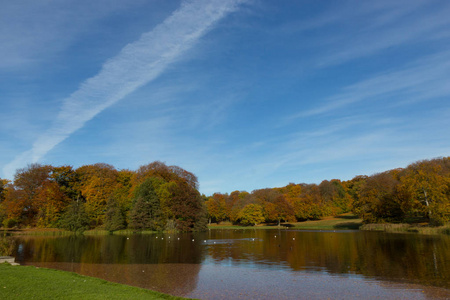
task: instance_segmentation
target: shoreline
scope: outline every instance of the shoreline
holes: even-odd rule
[[[326,217],[320,220],[310,220],[299,222],[275,224],[261,224],[254,226],[249,226],[233,225],[230,221],[208,224],[208,230],[238,230],[281,229],[306,230],[351,230],[374,231],[379,231],[391,233],[402,233],[432,235],[434,234],[441,235],[450,235],[450,224],[442,226],[436,227],[431,226],[425,223],[421,224],[412,224],[402,223],[398,224],[390,223],[381,223],[363,224],[362,220],[356,216],[351,214],[346,214],[334,217]],[[6,232],[14,236],[21,235],[61,236],[74,234],[72,232],[56,228],[38,228],[10,229],[0,228],[1,231]],[[106,235],[113,234],[118,235],[141,234],[153,234],[159,232],[146,230],[138,232],[128,229],[121,230],[111,233],[101,228],[84,231],[83,235]],[[162,233],[174,233],[168,231]]]

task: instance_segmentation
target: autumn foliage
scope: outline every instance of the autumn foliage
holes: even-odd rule
[[[13,184],[3,179],[0,183],[0,219],[4,227],[24,226],[31,227],[59,227],[75,231],[98,227],[112,231],[128,227],[135,230],[160,230],[171,229],[183,231],[201,230],[206,228],[206,209],[198,189],[198,182],[195,175],[177,166],[167,166],[159,161],[140,167],[137,171],[123,170],[119,171],[109,164],[96,164],[83,166],[77,169],[70,166],[55,167],[48,165],[32,164],[25,168],[17,170]]]
[[[235,191],[230,194],[221,194],[217,193],[207,198],[206,203],[210,222],[230,221],[236,224],[247,225],[264,222],[278,224],[282,222],[288,222],[319,219],[328,216],[334,216],[351,211],[361,217],[365,223],[396,222],[410,223],[419,222],[428,222],[433,225],[440,225],[450,222],[450,157],[416,162],[403,169],[396,169],[368,176],[357,176],[351,180],[341,181],[336,179],[323,181],[319,184],[290,184],[284,187],[255,190],[250,193],[246,192]],[[263,218],[252,218],[256,211],[261,211]],[[259,220],[253,223],[248,220]]]
[[[429,222],[433,225],[441,225],[450,222],[450,157],[436,159],[419,161],[410,165],[404,169],[396,169],[373,175],[365,180],[358,188],[358,196],[354,203],[353,208],[354,212],[363,218],[364,222],[369,223],[392,222],[404,222],[408,223],[419,222]]]
[[[96,164],[83,166],[76,169],[70,166],[55,167],[47,165],[33,164],[17,171],[13,183],[0,178],[0,220],[4,227],[27,226],[67,228],[74,231],[83,228],[99,227],[111,231],[127,228],[135,230],[173,230],[186,231],[205,230],[207,223],[229,221],[235,224],[252,225],[264,222],[279,225],[283,222],[310,220],[352,212],[362,218],[365,223],[401,222],[406,223],[426,222],[436,226],[450,222],[450,157],[415,162],[405,168],[391,170],[369,176],[361,175],[345,182],[337,179],[323,181],[319,184],[291,183],[284,187],[260,189],[251,192],[235,191],[229,194],[216,193],[210,196],[201,195],[198,191],[198,181],[195,175],[177,166],[168,166],[160,162],[155,162],[142,166],[137,171],[119,170],[108,164]]]

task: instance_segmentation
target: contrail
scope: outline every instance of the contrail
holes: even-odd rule
[[[3,169],[4,174],[10,179],[17,168],[28,162],[37,162],[47,153],[98,114],[137,89],[155,79],[172,63],[178,59],[221,19],[238,8],[246,0],[195,0],[193,1],[186,1],[163,22],[157,26],[151,31],[143,34],[140,39],[125,46],[118,55],[105,62],[98,74],[82,83],[80,88],[63,101],[62,107],[53,124],[45,133],[37,138],[31,149],[19,155]]]

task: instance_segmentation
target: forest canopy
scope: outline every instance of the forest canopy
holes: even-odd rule
[[[328,216],[334,216],[349,212],[353,213],[362,218],[364,223],[415,223],[426,222],[432,225],[442,225],[450,222],[450,157],[446,157],[415,162],[406,167],[391,170],[369,176],[361,175],[347,181],[343,181],[336,179],[323,181],[319,184],[291,183],[284,187],[254,190],[250,193],[237,191],[227,194],[217,193],[205,199],[210,222],[230,221],[236,224],[250,224],[249,219],[254,220],[260,211],[265,222],[277,223],[319,219]]]
[[[4,227],[57,227],[74,231],[100,227],[112,231],[129,227],[135,230],[162,230],[169,229],[182,231],[205,230],[207,221],[205,205],[198,189],[198,181],[195,175],[177,166],[167,166],[161,162],[154,162],[140,167],[137,171],[123,170],[118,171],[113,166],[101,163],[83,166],[76,169],[70,166],[53,167],[49,165],[31,164],[25,168],[17,170],[12,183],[5,180],[0,180],[0,220]]]
[[[351,212],[362,218],[364,223],[415,223],[426,222],[432,225],[442,225],[450,222],[450,156],[415,162],[406,167],[386,171],[369,176],[361,175],[346,181],[335,179],[323,181],[319,184],[291,183],[283,187],[259,189],[251,192],[235,191],[229,194],[216,193],[210,196],[200,195],[197,176],[177,166],[168,166],[158,161],[142,166],[137,171],[119,170],[110,165],[101,163],[82,166],[76,169],[70,166],[53,167],[49,165],[33,164],[17,171],[12,182],[0,178],[0,221],[4,227],[56,227],[74,231],[92,228],[102,228],[111,231],[128,228],[136,231],[145,230],[163,230],[196,231],[205,230],[207,223],[227,221],[243,225],[255,225],[263,222],[277,224],[316,219]]]

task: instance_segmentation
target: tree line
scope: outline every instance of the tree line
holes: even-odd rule
[[[252,225],[264,222],[269,223],[294,222],[299,221],[319,219],[326,216],[343,214],[351,211],[353,201],[352,192],[353,186],[351,181],[342,181],[335,179],[329,181],[325,180],[318,184],[297,184],[291,183],[284,187],[278,188],[270,188],[254,190],[250,193],[243,191],[235,191],[229,194],[216,193],[206,199],[206,204],[208,212],[209,222],[213,222],[230,221],[235,224],[248,225]]]
[[[235,191],[229,194],[217,193],[210,196],[201,195],[198,191],[198,181],[195,175],[177,166],[168,166],[160,162],[154,162],[140,167],[137,171],[119,170],[108,164],[96,164],[83,166],[76,169],[70,166],[55,167],[48,165],[32,164],[16,172],[13,183],[0,178],[0,221],[4,227],[26,226],[31,227],[58,227],[74,231],[82,229],[101,227],[111,231],[127,228],[135,230],[170,230],[189,231],[206,229],[207,222],[229,221],[234,224],[253,225],[265,222],[270,223],[292,222],[317,219],[352,212],[362,218],[365,223],[401,222],[406,223],[428,222],[433,225],[441,225],[450,222],[450,157],[415,162],[404,168],[394,169],[368,176],[362,175],[346,181],[336,179],[323,181],[319,184],[291,183],[284,187],[260,189],[251,192]]]
[[[235,191],[229,194],[218,193],[206,198],[209,222],[231,221],[235,224],[249,225],[264,222],[279,224],[283,221],[290,222],[319,219],[326,216],[334,216],[348,212],[352,212],[362,218],[364,223],[382,223],[386,222],[401,223],[410,223],[427,222],[433,225],[442,225],[450,221],[450,157],[414,162],[405,168],[399,168],[368,176],[357,176],[347,181],[341,181],[337,179],[323,181],[319,184],[297,184],[291,183],[285,187],[254,190],[250,193],[239,191]]]
[[[198,189],[198,181],[195,175],[177,166],[168,166],[160,162],[154,162],[140,167],[137,171],[117,170],[111,165],[101,163],[83,166],[75,169],[71,166],[54,167],[50,165],[32,164],[16,171],[13,183],[0,178],[0,221],[4,227],[53,227],[67,229],[72,231],[85,230],[90,228],[103,227],[110,231],[128,228],[135,230],[173,230],[186,231],[205,230],[207,224],[206,209]]]

